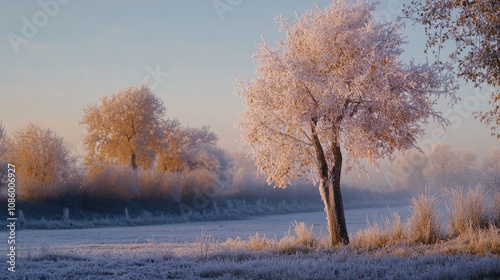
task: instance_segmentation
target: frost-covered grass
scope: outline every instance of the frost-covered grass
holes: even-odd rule
[[[388,245],[394,245],[401,242],[406,239],[407,234],[404,229],[405,225],[402,223],[401,218],[398,213],[392,213],[392,219],[385,217],[382,221],[376,222],[372,224],[367,220],[367,227],[364,229],[358,231],[353,239],[351,237],[351,245],[355,247],[362,248],[382,247]]]
[[[494,207],[493,218],[497,226],[500,227],[500,192],[497,192],[494,196],[493,203]]]
[[[377,247],[366,248],[353,245],[330,248],[327,243],[315,238],[310,228],[301,223],[297,223],[293,230],[281,238],[270,238],[257,234],[244,239],[216,241],[208,235],[202,234],[198,242],[190,243],[158,243],[153,239],[148,242],[139,244],[118,244],[112,245],[86,244],[71,251],[62,251],[42,245],[31,252],[18,258],[16,273],[0,276],[0,279],[498,279],[500,275],[500,242],[500,234],[498,228],[470,232],[469,234],[434,244],[414,244],[403,242]],[[74,252],[83,252],[85,247],[89,252],[83,254]]]
[[[459,238],[431,245],[398,243],[394,245],[368,249],[346,246],[330,248],[312,238],[310,229],[301,223],[297,223],[293,231],[280,239],[270,238],[256,234],[246,239],[228,240],[224,242],[216,242],[208,236],[201,238],[199,242],[178,244],[163,244],[152,241],[144,244],[126,245],[115,245],[97,254],[80,255],[70,252],[56,252],[42,245],[30,254],[19,259],[16,273],[7,275],[12,277],[0,276],[1,279],[498,279],[500,275],[500,259],[499,252],[487,252],[478,255],[476,250],[468,251],[464,249],[470,246],[477,246],[467,238]],[[481,240],[495,238],[498,242],[499,232],[492,229],[477,240],[477,232],[471,232],[469,237],[477,243]]]
[[[430,195],[422,194],[411,199],[411,206],[412,211],[407,224],[409,237],[412,242],[434,243],[441,238],[441,225],[439,221],[439,216],[437,212],[438,207],[436,197],[435,195]]]
[[[500,253],[500,244],[498,216],[498,207],[499,196],[490,201],[480,187],[470,188],[465,196],[462,189],[449,190],[440,200],[434,195],[421,194],[417,197],[412,198],[410,208],[411,212],[406,223],[402,222],[398,213],[392,213],[392,219],[386,218],[381,221],[372,224],[368,223],[367,227],[357,233],[351,245],[360,248],[366,248],[390,246],[397,244],[435,244],[441,242],[453,240],[467,240],[467,249],[462,246],[459,250],[477,253],[493,252]],[[438,203],[448,202],[448,227],[442,224],[438,210]]]
[[[288,232],[281,236],[267,236],[258,232],[247,237],[230,238],[223,240],[216,239],[206,230],[202,230],[195,242],[158,242],[153,236],[141,243],[82,243],[64,246],[41,244],[37,247],[19,252],[17,272],[4,279],[500,279],[500,229],[491,218],[487,226],[469,226],[457,235],[452,229],[446,234],[437,214],[436,204],[438,200],[435,196],[423,195],[412,200],[411,213],[405,223],[397,212],[377,223],[369,224],[350,238],[352,244],[331,247],[325,235],[302,222],[293,222]],[[486,217],[492,217],[497,205],[485,204]],[[467,208],[457,208],[452,211],[461,211]],[[450,201],[456,202],[452,196]]]

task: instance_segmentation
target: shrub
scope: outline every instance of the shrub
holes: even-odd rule
[[[113,197],[117,199],[126,200],[134,198],[151,199],[168,199],[174,201],[180,201],[181,197],[181,187],[183,178],[181,174],[149,170],[138,169],[134,170],[130,167],[125,165],[113,165],[97,164],[88,169],[88,180],[86,192],[92,196],[103,197]]]
[[[367,220],[367,225],[366,229],[358,231],[355,237],[352,242],[353,247],[363,248],[382,247],[388,245],[393,245],[404,240],[406,236],[405,230],[405,226],[397,212],[391,214],[391,219],[387,218],[371,224]],[[385,224],[382,228],[379,224]]]
[[[319,242],[315,239],[312,225],[308,228],[305,223],[294,221],[288,232],[279,240],[276,238],[270,239],[257,233],[244,240],[239,238],[235,239],[230,238],[224,242],[225,246],[232,249],[243,249],[255,251],[262,251],[271,250],[279,254],[293,254],[297,252],[306,252],[318,246]],[[292,227],[295,235],[291,235]]]
[[[294,221],[293,223],[294,231],[297,237],[296,243],[299,245],[311,247],[317,244],[314,236],[313,225],[311,225],[309,229],[304,222],[300,222]]]
[[[494,224],[498,227],[500,227],[500,192],[498,192],[494,195],[493,206],[494,204],[493,211],[493,218]]]
[[[470,227],[457,238],[458,240],[463,242],[465,246],[464,250],[469,253],[474,254],[484,255],[491,254],[500,254],[500,229],[496,227],[491,222],[487,228],[477,229]]]
[[[261,237],[259,233],[257,233],[254,235],[249,237],[248,240],[247,244],[245,247],[248,249],[255,250],[259,251],[271,248],[273,244],[273,241],[267,238],[265,235]]]
[[[473,189],[469,189],[465,196],[462,189],[447,190],[450,200],[450,207],[448,207],[449,224],[451,233],[453,235],[458,235],[466,233],[470,228],[477,229],[486,227],[488,223],[487,212],[487,203],[483,192],[479,185]]]
[[[437,211],[437,200],[435,195],[421,194],[417,197],[413,197],[411,200],[411,206],[412,212],[408,220],[409,239],[413,242],[421,242],[427,244],[434,243],[441,237],[440,226]]]

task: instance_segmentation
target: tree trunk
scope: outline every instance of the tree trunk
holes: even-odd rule
[[[327,181],[323,180],[320,186],[320,191],[323,201],[325,205],[325,210],[327,217],[327,224],[330,235],[330,242],[332,246],[340,243],[347,244],[349,243],[349,238],[345,218],[343,205],[341,193],[340,188],[340,184],[334,183],[332,179]]]
[[[342,156],[339,146],[334,147],[335,165],[331,170],[326,177],[323,177],[320,183],[320,193],[325,206],[325,210],[327,217],[327,223],[330,236],[330,242],[332,246],[336,245],[340,243],[344,244],[348,244],[349,240],[345,217],[340,185],[342,162]],[[325,164],[322,169],[324,168],[328,168],[326,161],[320,164]]]
[[[312,118],[311,129],[312,143],[316,153],[318,171],[320,179],[320,184],[319,189],[322,200],[325,205],[325,210],[327,217],[327,223],[330,236],[330,242],[332,246],[337,245],[338,243],[349,244],[349,239],[346,224],[342,197],[340,187],[341,174],[343,161],[340,145],[334,145],[332,150],[334,158],[333,166],[329,169],[324,151],[316,131],[317,120]]]
[[[137,169],[136,159],[136,155],[135,152],[132,152],[131,155],[131,166],[134,170]]]

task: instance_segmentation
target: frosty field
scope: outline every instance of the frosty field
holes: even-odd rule
[[[0,279],[381,279],[498,279],[500,275],[500,259],[497,253],[478,256],[462,253],[444,253],[448,244],[409,246],[405,245],[370,249],[357,249],[350,246],[331,249],[295,250],[278,253],[259,247],[266,242],[264,236],[277,240],[287,235],[294,220],[313,225],[315,237],[326,236],[324,212],[312,212],[260,217],[249,220],[187,223],[151,226],[102,228],[67,230],[22,230],[17,232],[18,248],[18,259],[15,273],[4,274]],[[390,214],[388,208],[347,209],[346,216],[351,235],[366,227],[367,218],[372,222],[374,217],[379,218]],[[408,207],[396,207],[390,209],[405,218],[409,212]],[[2,255],[5,255],[6,246],[2,246]]]
[[[24,254],[41,245],[48,247],[57,252],[71,252],[77,246],[82,249],[88,247],[93,248],[97,245],[107,246],[109,245],[149,243],[153,241],[157,243],[189,243],[198,241],[202,232],[206,235],[210,235],[214,240],[224,240],[238,237],[245,238],[257,232],[262,235],[281,238],[289,229],[293,221],[304,222],[308,225],[314,225],[315,235],[327,235],[325,213],[321,212],[299,213],[259,217],[249,220],[218,221],[185,223],[175,224],[131,227],[116,227],[85,229],[53,230],[22,230],[18,232],[18,236],[20,252]],[[371,222],[374,216],[378,218],[390,215],[389,209],[385,207],[375,208],[354,209],[346,210],[346,216],[349,232],[353,234],[366,226],[367,217]],[[409,211],[407,207],[390,208],[390,211],[398,212],[402,216],[406,216]]]

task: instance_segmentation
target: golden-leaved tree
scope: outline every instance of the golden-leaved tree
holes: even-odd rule
[[[84,115],[81,122],[87,129],[87,134],[84,139],[84,144],[88,151],[85,161],[86,166],[92,166],[98,163],[122,165],[128,165],[135,170],[139,167],[150,168],[154,166],[157,152],[165,149],[167,134],[178,126],[178,121],[166,119],[166,109],[161,99],[154,94],[148,86],[141,84],[141,85],[119,89],[112,96],[100,98],[100,104],[90,104],[84,110]]]
[[[9,146],[6,155],[7,160],[16,167],[16,176],[19,182],[19,197],[28,200],[34,200],[59,196],[65,191],[65,188],[71,187],[71,183],[76,170],[76,159],[72,154],[72,150],[62,137],[49,128],[45,128],[37,124],[30,123],[25,127],[14,131],[12,138],[8,140]]]

